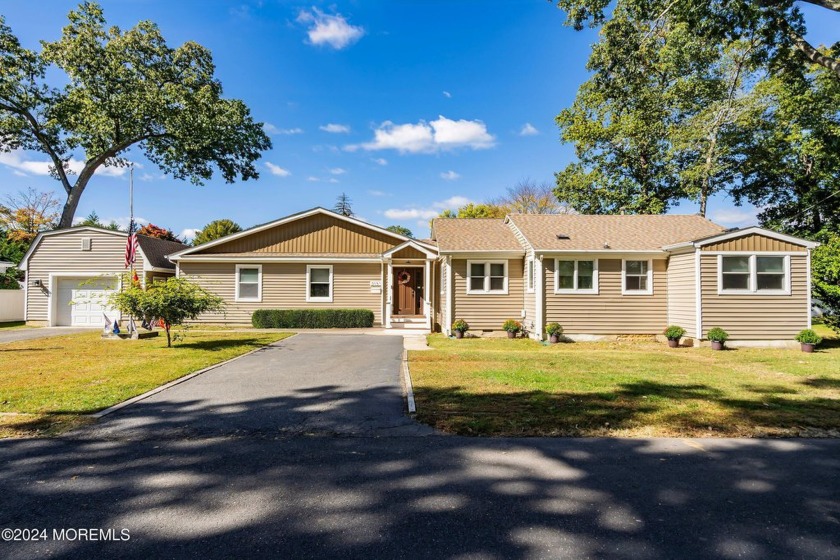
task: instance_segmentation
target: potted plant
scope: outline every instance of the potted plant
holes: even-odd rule
[[[458,319],[453,322],[451,329],[455,334],[455,338],[459,339],[463,338],[465,332],[469,330],[469,326],[467,322],[461,319]]]
[[[559,343],[563,332],[563,328],[560,324],[556,322],[551,323],[547,324],[545,329],[550,338],[549,338],[551,343]]]
[[[503,328],[507,333],[509,338],[515,338],[517,334],[522,330],[522,325],[520,322],[513,319],[507,319],[503,324]]]
[[[679,347],[679,342],[686,332],[684,328],[676,325],[672,325],[665,328],[664,334],[668,341],[669,348],[675,348]]]
[[[812,329],[805,329],[800,331],[795,338],[796,341],[800,342],[802,352],[812,353],[814,351],[814,347],[822,342],[822,338]]]
[[[723,350],[725,343],[729,337],[728,333],[720,327],[715,327],[710,329],[706,337],[711,341],[711,346],[713,350]]]

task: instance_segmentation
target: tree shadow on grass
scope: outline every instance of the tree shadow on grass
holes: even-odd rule
[[[263,347],[267,344],[264,339],[250,338],[235,338],[233,339],[217,339],[194,341],[187,340],[187,341],[173,342],[173,349],[181,348],[208,351],[218,351],[233,347],[250,346],[256,348]]]
[[[802,380],[802,384],[812,387],[824,389],[840,389],[840,379],[823,378],[819,378],[810,378],[803,381]]]

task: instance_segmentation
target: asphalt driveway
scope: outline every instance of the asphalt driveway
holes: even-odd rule
[[[87,328],[63,327],[45,327],[41,328],[26,328],[5,330],[0,328],[0,344],[20,341],[37,339],[76,334],[84,332],[88,332],[93,329]]]
[[[432,430],[415,422],[405,414],[401,373],[402,337],[386,336],[315,334],[299,334],[174,386],[105,417],[90,433],[99,438],[162,438],[231,435],[271,436],[301,434],[374,436],[430,434]]]

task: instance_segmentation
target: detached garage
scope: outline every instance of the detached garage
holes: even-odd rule
[[[100,327],[103,323],[103,313],[112,319],[120,318],[118,312],[107,307],[107,300],[110,292],[119,288],[120,277],[126,272],[124,265],[127,233],[86,226],[40,233],[21,262],[20,268],[26,272],[25,289],[25,316],[27,324],[41,326]],[[147,283],[174,275],[175,267],[165,256],[185,249],[186,245],[138,235],[138,248],[134,269],[142,283]]]

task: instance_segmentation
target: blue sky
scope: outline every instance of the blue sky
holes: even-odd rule
[[[226,96],[243,99],[270,133],[274,146],[258,163],[261,179],[228,185],[218,178],[200,188],[165,176],[135,151],[129,155],[140,166],[135,173],[135,215],[184,235],[216,218],[231,218],[246,227],[315,206],[331,207],[341,192],[349,194],[358,217],[379,225],[402,224],[421,236],[428,234],[427,220],[442,209],[498,196],[522,179],[553,183],[553,174],[573,159],[573,149],[560,143],[553,117],[573,101],[578,87],[586,78],[585,64],[596,32],[576,32],[562,25],[564,14],[545,0],[467,1],[432,0],[309,2],[255,0],[250,2],[123,0],[102,2],[108,22],[127,29],[143,18],[157,22],[170,46],[192,39],[211,49]],[[0,10],[25,46],[36,49],[38,39],[55,40],[76,2],[52,0],[47,10],[40,2],[5,2]],[[107,170],[93,178],[80,202],[77,219],[95,210],[103,220],[128,221],[128,179],[126,173]],[[46,174],[45,157],[35,153],[0,154],[0,197],[28,187],[54,190],[63,202],[65,193]],[[819,44],[840,40],[840,15],[805,5],[810,40]],[[754,223],[754,210],[719,197],[710,203],[709,217],[729,227]],[[674,212],[693,213],[697,207],[685,203]]]

